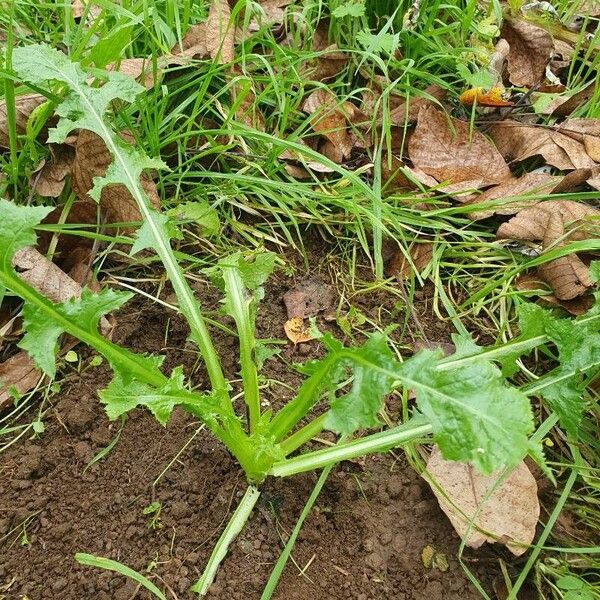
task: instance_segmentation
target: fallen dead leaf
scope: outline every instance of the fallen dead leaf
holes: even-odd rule
[[[227,0],[212,0],[209,10],[208,17],[206,24],[206,47],[211,58],[215,59],[221,64],[226,64],[234,62],[235,26],[231,21],[231,10]]]
[[[336,97],[329,89],[319,88],[311,93],[304,102],[302,109],[307,114],[312,115],[311,124],[314,131],[328,140],[332,146],[329,150],[329,158],[335,162],[340,163],[349,157],[355,144],[354,138],[348,130],[348,123],[359,110],[350,102],[339,103]]]
[[[439,450],[435,445],[427,464],[428,482],[437,498],[441,508],[448,517],[456,531],[469,547],[478,548],[487,542],[504,544],[516,556],[522,555],[534,539],[540,512],[540,507],[537,495],[537,483],[523,460],[493,492],[491,491],[501,473],[498,472],[486,477],[481,475],[472,466],[443,459]]]
[[[414,243],[409,247],[409,252],[412,263],[408,260],[403,252],[398,249],[386,265],[386,275],[389,277],[395,276],[403,280],[410,278],[415,269],[419,274],[429,265],[433,257],[434,244],[430,242]]]
[[[521,123],[513,120],[507,120],[498,123],[491,127],[488,133],[495,143],[499,151],[508,162],[519,162],[537,155],[542,156],[548,164],[562,170],[572,170],[578,168],[593,168],[597,164],[588,156],[584,144],[563,133],[559,130]]]
[[[564,246],[570,241],[587,239],[591,237],[598,237],[600,210],[578,202],[563,200],[542,202],[530,208],[524,209],[498,229],[497,238],[541,242],[543,250],[556,249]],[[538,274],[551,286],[555,296],[560,300],[570,300],[585,293],[593,284],[587,266],[574,252],[566,256],[544,263],[538,267]]]
[[[42,94],[30,94],[16,97],[15,101],[16,123],[17,134],[22,135],[25,133],[28,120],[33,110],[47,100]],[[7,148],[9,147],[8,125],[6,103],[4,99],[0,103],[0,147]]]
[[[30,177],[29,182],[31,191],[36,193],[43,197],[58,197],[62,192],[66,183],[66,178],[71,170],[75,155],[74,149],[68,145],[64,144],[50,144],[49,149],[52,159],[49,161],[43,160]]]
[[[245,76],[237,66],[232,69],[234,78],[230,87],[230,93],[232,104],[237,106],[235,114],[236,120],[251,128],[261,131],[265,131],[265,122],[264,117],[257,105],[255,86],[251,78]]]
[[[582,143],[587,154],[595,163],[600,163],[600,119],[594,118],[571,118],[566,120],[558,127],[558,131],[562,133],[568,137],[573,136],[578,142]]]
[[[503,157],[484,135],[476,131],[470,131],[469,123],[448,117],[430,105],[420,109],[416,130],[410,138],[408,146],[408,154],[415,167],[439,181],[454,184],[465,183],[470,190],[503,182],[511,177],[511,172]]]
[[[594,299],[592,295],[583,295],[570,300],[560,300],[554,295],[546,282],[540,277],[527,273],[519,276],[514,282],[514,286],[518,291],[531,292],[538,296],[541,302],[554,306],[560,307],[576,317],[585,314],[594,304]]]
[[[478,220],[488,218],[495,214],[506,215],[512,215],[525,208],[540,201],[536,198],[536,194],[547,193],[562,179],[543,172],[530,172],[518,178],[511,178],[473,198],[468,200],[465,204],[479,204],[503,199],[503,203],[488,209],[479,209],[469,214],[470,219]],[[518,198],[522,196],[527,196],[527,198]]]
[[[591,83],[583,89],[576,93],[569,96],[562,94],[553,100],[541,113],[556,117],[567,117],[577,109],[592,98],[595,92],[595,83]]]
[[[75,158],[71,174],[73,190],[81,200],[89,200],[88,193],[93,188],[93,179],[104,175],[112,160],[110,153],[101,138],[96,134],[87,130],[81,130],[77,138],[75,149]],[[112,185],[104,188],[101,195],[100,205],[108,223],[124,223],[141,221],[141,217],[137,204],[128,190],[123,185]],[[149,176],[145,174],[142,177],[142,185],[148,197],[155,208],[160,208],[160,202],[155,184]],[[126,133],[121,135],[127,141],[132,142],[132,137]]]
[[[21,395],[34,388],[42,377],[42,373],[37,369],[33,361],[26,352],[21,351],[0,364],[0,410],[14,399],[11,393],[13,388]]]
[[[284,323],[284,330],[288,339],[294,343],[294,345],[310,341],[315,339],[310,330],[310,327],[305,325],[303,319],[295,316]]]
[[[126,59],[122,59],[117,65],[113,64],[107,66],[106,68],[109,72],[114,70],[129,76],[138,81],[148,89],[151,89],[154,85],[154,78],[152,61],[150,59],[140,58],[128,58]],[[157,67],[157,78],[160,79],[161,73],[161,69]]]
[[[509,43],[509,52],[507,57],[509,78],[514,85],[531,87],[542,82],[545,78],[546,67],[554,51],[554,43],[551,35],[544,29],[526,21],[518,19],[505,18],[501,31],[501,36]]]
[[[448,91],[435,84],[428,87],[418,95],[406,99],[390,111],[390,123],[395,126],[404,127],[408,124],[416,123],[419,117],[420,110],[425,107],[430,107],[434,110],[436,105],[446,97]]]
[[[321,280],[316,278],[310,278],[301,282],[286,292],[283,297],[283,301],[286,307],[288,318],[298,317],[302,319],[309,317],[316,316],[319,312],[331,310],[335,301],[335,295],[334,288]]]
[[[186,33],[181,41],[181,44],[178,44],[171,49],[172,56],[168,62],[178,62],[176,57],[185,58],[203,58],[209,55],[209,51],[207,43],[207,33],[206,22],[202,22],[191,26]]]

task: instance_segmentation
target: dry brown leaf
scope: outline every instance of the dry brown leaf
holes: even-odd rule
[[[202,22],[191,26],[181,41],[181,44],[178,44],[171,49],[172,56],[168,58],[170,63],[177,63],[179,58],[203,58],[209,55],[207,40],[207,35],[206,22]]]
[[[264,117],[257,105],[256,95],[252,79],[243,75],[239,68],[235,67],[232,70],[235,76],[230,87],[230,93],[232,104],[238,102],[239,95],[243,96],[236,109],[235,117],[238,122],[242,123],[248,127],[261,131],[265,131],[265,122]]]
[[[319,88],[311,93],[305,101],[302,108],[305,113],[312,115],[311,124],[314,131],[327,139],[331,144],[332,148],[325,148],[332,156],[327,156],[335,162],[340,163],[349,157],[355,143],[353,137],[348,130],[348,122],[354,115],[357,109],[349,102],[339,103],[335,95],[327,89]]]
[[[514,286],[517,290],[522,291],[532,292],[539,296],[541,302],[560,307],[576,317],[585,313],[594,305],[594,299],[592,295],[583,295],[570,300],[559,300],[551,291],[546,281],[540,277],[527,273],[519,276],[514,282]]]
[[[323,50],[319,56],[308,64],[306,68],[302,70],[302,77],[308,79],[315,81],[326,81],[335,77],[345,68],[349,60],[348,55],[338,49],[337,44],[332,44]]]
[[[582,143],[588,156],[597,163],[600,163],[600,119],[571,118],[566,120],[558,127],[558,131],[569,137],[570,136],[574,137],[577,141]]]
[[[545,78],[546,67],[554,51],[554,43],[551,35],[544,29],[523,20],[505,18],[500,35],[508,42],[510,49],[507,57],[509,78],[514,85],[531,87],[542,82]]]
[[[148,89],[151,89],[154,85],[153,65],[151,59],[139,58],[129,58],[125,59],[122,59],[118,65],[112,64],[107,66],[106,68],[109,72],[115,70],[129,76],[138,81]],[[158,67],[157,72],[157,78],[161,77],[161,71]]]
[[[434,244],[430,242],[414,243],[409,247],[409,252],[412,263],[408,260],[403,252],[399,250],[395,253],[386,265],[386,275],[389,277],[395,276],[403,280],[410,278],[415,268],[419,274],[429,265],[433,257]]]
[[[72,188],[80,200],[89,200],[88,193],[93,188],[93,179],[104,175],[112,160],[110,153],[105,144],[99,136],[87,130],[81,130],[77,138],[75,158],[72,170]],[[136,202],[128,190],[123,185],[111,185],[102,189],[100,206],[108,222],[117,223],[136,222],[142,219]],[[160,202],[155,184],[148,175],[144,174],[142,178],[142,185],[155,209],[160,207]],[[127,141],[131,141],[131,135],[121,134]]]
[[[74,149],[66,144],[50,144],[49,148],[52,160],[49,161],[43,160],[29,178],[29,184],[32,192],[36,193],[43,197],[58,197],[62,192],[66,183],[66,177],[70,172],[74,159]]]
[[[26,352],[21,351],[0,364],[0,410],[13,400],[11,389],[14,388],[19,394],[23,394],[34,388],[42,377],[42,373],[36,367],[33,361]]]
[[[17,134],[21,135],[25,133],[28,119],[34,109],[47,100],[42,94],[30,94],[16,97],[15,101],[16,123]],[[0,147],[9,148],[8,125],[6,103],[3,99],[0,103]]]
[[[476,131],[470,131],[469,123],[448,117],[430,105],[420,109],[416,130],[410,138],[408,146],[409,157],[415,166],[438,181],[454,184],[468,181],[470,187],[480,187],[501,183],[511,177],[510,169],[498,151],[484,135]],[[481,181],[481,185],[472,185],[476,181]]]
[[[231,10],[227,0],[212,0],[209,10],[208,18],[206,24],[206,44],[209,55],[221,64],[226,64],[234,62],[235,26],[231,21]]]
[[[71,7],[72,13],[74,19],[78,19],[82,18],[85,12],[87,4],[90,4],[87,15],[88,15],[88,21],[92,21],[99,15],[101,11],[100,7],[84,0],[72,0]]]
[[[478,548],[487,542],[504,544],[516,556],[522,555],[534,539],[540,512],[536,481],[523,460],[495,490],[491,492],[502,472],[497,472],[489,476],[480,475],[472,466],[443,459],[439,450],[435,445],[427,464],[427,471],[433,482],[428,481],[443,511],[447,515],[456,531],[469,547]],[[470,528],[470,521],[475,522]]]
[[[563,94],[554,99],[541,113],[556,117],[566,117],[592,98],[595,92],[595,84],[591,83],[582,90],[570,96],[567,96]]]
[[[420,110],[424,107],[433,107],[445,98],[448,91],[435,84],[426,88],[421,95],[416,95],[402,102],[392,109],[389,116],[391,124],[402,127],[417,122]]]
[[[316,278],[310,278],[301,282],[285,293],[283,297],[283,301],[286,307],[288,318],[298,317],[302,319],[309,317],[315,316],[320,312],[332,309],[335,301],[335,295],[334,288],[321,280]]]
[[[310,330],[310,327],[305,325],[303,319],[300,317],[293,317],[284,323],[284,330],[289,340],[296,344],[307,342],[315,339]]]
[[[497,239],[510,239],[542,242],[542,250],[557,249],[574,240],[582,240],[598,236],[600,221],[600,210],[574,201],[558,200],[543,202],[521,211],[514,217],[499,227],[497,234]],[[586,265],[576,254],[572,253],[547,262],[538,267],[538,273],[552,288],[555,296],[560,300],[571,300],[585,293],[593,284]]]
[[[503,203],[491,208],[478,210],[468,215],[471,219],[478,220],[488,218],[495,214],[506,215],[512,215],[527,207],[540,201],[536,198],[535,193],[547,193],[562,179],[543,172],[530,172],[518,178],[512,178],[498,185],[467,201],[466,204],[477,204],[505,199]],[[527,195],[526,199],[513,200],[514,198]]]
[[[567,151],[568,149],[578,161],[582,161],[587,168],[589,159],[582,158],[581,152],[585,152],[583,145],[554,130],[534,125],[523,124],[513,120],[504,120],[491,127],[488,132],[502,156],[509,162],[518,162],[537,155],[542,156],[548,164],[562,170],[571,170],[576,168]]]

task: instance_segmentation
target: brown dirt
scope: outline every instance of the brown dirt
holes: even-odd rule
[[[119,423],[108,423],[95,393],[110,378],[107,366],[85,367],[80,374],[71,374],[55,399],[43,436],[14,445],[0,457],[0,599],[123,600],[151,598],[147,593],[117,574],[77,565],[73,557],[79,551],[118,560],[141,572],[146,572],[169,598],[194,598],[187,590],[197,578],[219,534],[244,490],[244,477],[228,453],[205,429],[199,432],[153,489],[152,483],[192,437],[198,425],[177,410],[167,428],[161,428],[145,410],[130,413],[119,442],[108,456],[83,472],[88,461],[115,436]],[[284,600],[357,599],[418,600],[468,600],[480,597],[454,558],[459,541],[426,484],[416,475],[399,452],[340,465],[332,473],[302,531],[285,572],[274,598]],[[267,480],[256,511],[225,560],[208,597],[221,600],[258,599],[287,534],[291,530],[315,482],[315,473],[282,480]],[[186,343],[186,326],[156,306],[144,304],[119,317],[117,340],[138,351],[167,353],[167,370],[181,363],[198,384],[205,379],[193,348]],[[258,324],[260,337],[281,338],[285,312],[281,298],[292,282],[276,278],[269,286]],[[284,365],[314,354],[317,344],[301,348],[285,347],[280,357],[267,362],[266,376],[297,386],[298,380]],[[467,559],[488,590],[497,559],[490,552],[480,552]],[[447,556],[450,568],[445,572],[424,567],[420,553],[428,544]],[[235,341],[222,334],[217,341],[229,375],[235,375]],[[379,296],[362,297],[359,308],[375,317],[386,304],[391,308],[397,299]],[[161,502],[160,527],[152,529],[143,509],[156,499]],[[423,320],[433,340],[447,341],[446,327]],[[271,388],[264,398],[280,404],[285,388]],[[426,298],[414,309],[424,315],[429,311]]]

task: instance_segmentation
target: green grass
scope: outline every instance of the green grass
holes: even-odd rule
[[[349,309],[355,295],[386,288],[400,301],[398,323],[406,323],[411,313],[394,281],[362,281],[356,264],[365,264],[382,276],[381,240],[394,239],[405,251],[414,240],[435,239],[437,252],[425,275],[433,281],[432,313],[495,341],[506,341],[516,334],[514,310],[524,298],[513,286],[514,279],[529,268],[575,248],[590,252],[599,250],[598,240],[588,240],[535,259],[513,252],[496,243],[493,222],[472,223],[466,208],[439,197],[432,211],[417,208],[415,194],[393,191],[380,179],[391,137],[385,127],[378,145],[365,151],[364,163],[374,166],[367,177],[330,163],[333,173],[300,181],[288,174],[278,156],[288,148],[302,153],[306,161],[316,158],[314,152],[297,144],[311,132],[309,117],[300,110],[304,97],[322,84],[306,79],[304,67],[320,55],[308,46],[320,18],[344,4],[341,0],[302,2],[297,19],[287,18],[288,45],[281,45],[272,30],[264,27],[237,48],[238,75],[232,78],[225,67],[203,60],[189,67],[164,67],[162,77],[134,106],[122,106],[117,114],[119,126],[130,129],[148,156],[161,156],[171,168],[158,174],[158,189],[166,210],[201,198],[218,212],[221,233],[205,239],[191,223],[178,250],[186,270],[206,265],[238,248],[270,248],[306,256],[304,241],[307,231],[317,231],[342,257],[336,265]],[[390,97],[419,95],[431,83],[445,88],[452,103],[466,86],[460,67],[476,73],[493,38],[482,25],[494,24],[499,5],[493,1],[482,10],[476,2],[457,0],[422,2],[414,28],[406,28],[405,17],[414,2],[367,1],[363,17],[330,17],[329,40],[350,56],[347,66],[328,84],[341,100],[357,101],[376,74],[381,84],[379,98],[384,124],[389,118]],[[0,13],[0,27],[20,45],[42,42],[67,50],[73,59],[89,63],[93,57],[104,64],[126,57],[151,57],[155,62],[179,42],[191,25],[206,17],[208,5],[189,0],[104,3],[91,28],[74,20],[68,5],[17,0]],[[600,598],[598,551],[590,534],[600,526],[600,463],[593,410],[584,425],[585,439],[577,457],[558,432],[548,454],[560,485],[548,504],[546,519],[556,505],[576,517],[580,529],[575,537],[563,537],[555,525],[531,569],[535,583],[553,598],[571,600],[562,578],[568,574],[581,579],[594,598]],[[0,193],[23,203],[30,202],[28,178],[47,151],[34,134],[43,125],[44,115],[29,122],[29,135],[16,138],[14,120],[9,121],[11,145],[0,157],[0,166],[7,178],[0,181]],[[32,423],[42,421],[51,389],[46,386],[43,396],[28,394],[0,423],[0,449],[34,433]],[[574,61],[566,79],[570,90],[577,91],[593,80],[600,61],[598,30],[590,40],[576,37],[584,60]],[[247,78],[256,88],[254,105],[265,116],[265,132],[250,129],[236,118],[230,94],[233,85]],[[158,263],[152,256],[131,267],[109,267],[113,279],[137,290],[147,290]],[[25,91],[19,82],[5,76],[4,98],[10,115],[15,96]],[[558,16],[565,24],[578,13],[579,2],[555,1]],[[593,97],[575,116],[600,117],[600,89],[597,85]],[[105,234],[112,243],[95,259],[97,271],[121,239],[109,231]],[[417,273],[405,282],[407,297],[411,299],[423,280]],[[596,194],[577,193],[563,195],[564,199],[592,201]],[[94,229],[78,227],[70,233],[101,239]],[[400,47],[401,55],[380,50],[383,41]],[[355,335],[380,325],[374,320],[358,327]],[[64,203],[74,199],[68,186],[57,202]],[[161,283],[152,281],[149,295],[158,297]],[[7,75],[11,55],[4,55],[2,74]],[[374,37],[358,42],[363,31],[370,31]],[[519,578],[519,567],[510,568],[513,581]],[[36,415],[23,425],[25,414]],[[245,7],[250,15],[254,6],[248,2]],[[528,372],[524,371],[518,377],[525,382]],[[567,483],[573,488],[563,495]]]

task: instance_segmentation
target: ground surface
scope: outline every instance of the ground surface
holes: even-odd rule
[[[104,365],[69,375],[41,438],[15,445],[0,457],[0,537],[17,528],[1,545],[0,584],[12,583],[5,592],[5,598],[125,600],[150,597],[116,574],[79,566],[72,557],[78,551],[115,559],[143,573],[149,565],[159,587],[172,590],[171,598],[192,598],[187,590],[197,577],[244,488],[244,478],[227,451],[205,431],[200,431],[153,489],[152,484],[198,429],[183,412],[177,412],[165,430],[142,409],[131,413],[118,444],[108,456],[83,472],[88,461],[114,438],[120,424],[108,422],[95,394],[110,376]],[[417,600],[480,598],[454,558],[459,541],[425,482],[408,465],[402,455],[387,455],[340,465],[330,477],[302,531],[293,553],[297,566],[289,562],[276,598],[295,600],[330,598]],[[227,558],[208,597],[218,599],[258,599],[287,533],[291,530],[317,478],[310,474],[283,480],[269,480],[251,520]],[[116,338],[137,351],[167,352],[167,369],[183,362],[191,370],[196,356],[186,350],[185,327],[156,306],[144,304],[120,317]],[[286,286],[273,283],[267,290],[267,302],[261,308],[259,331],[263,337],[283,337],[279,326],[286,318],[281,298]],[[283,361],[299,361],[298,350],[288,345],[280,358],[267,362],[265,376],[285,380]],[[487,588],[497,563],[493,556],[480,551],[471,566]],[[447,556],[449,567],[446,572],[425,567],[420,554],[426,545]],[[143,509],[155,500],[161,501],[160,527],[152,530]],[[234,374],[235,340],[222,335],[218,343],[222,356],[231,356],[230,372]],[[169,348],[163,347],[167,327]],[[32,516],[25,529],[18,525]]]

